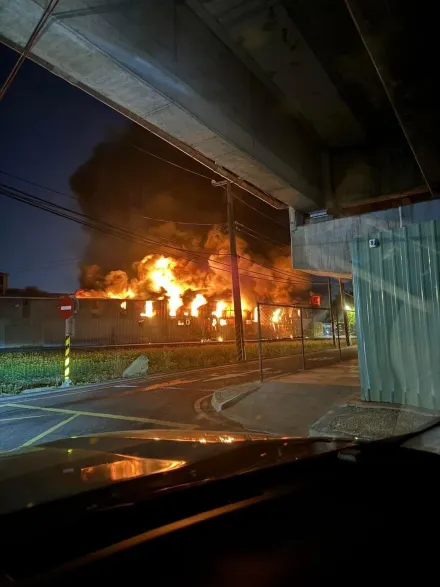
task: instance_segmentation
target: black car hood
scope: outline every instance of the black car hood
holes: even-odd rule
[[[256,433],[231,433],[227,432],[159,430],[146,430],[108,433],[64,439],[19,451],[4,454],[0,456],[0,514],[7,513],[68,497],[90,490],[141,477],[152,477],[151,489],[168,488],[190,482],[228,475],[263,466],[269,466],[281,460],[304,458],[346,446],[345,442],[321,439],[277,437]]]

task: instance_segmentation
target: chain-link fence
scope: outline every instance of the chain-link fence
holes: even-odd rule
[[[355,328],[354,311],[345,311],[334,314],[333,307],[306,307],[295,305],[264,303],[257,303],[258,352],[260,377],[263,381],[264,370],[264,360],[278,357],[282,360],[290,357],[292,370],[304,369],[316,366],[324,360],[337,357],[342,358],[342,351],[353,344],[355,336]]]

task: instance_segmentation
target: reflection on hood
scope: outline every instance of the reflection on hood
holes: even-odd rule
[[[185,430],[154,430],[147,430],[105,433],[91,436],[73,437],[19,451],[4,454],[0,456],[0,513],[5,513],[72,496],[119,482],[140,478],[146,478],[148,492],[223,476],[271,464],[282,458],[299,458],[338,448],[340,444],[324,440],[296,439],[277,437],[255,433],[238,433]],[[267,441],[269,447],[261,451],[261,443]]]

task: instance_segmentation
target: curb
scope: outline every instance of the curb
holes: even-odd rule
[[[211,404],[215,411],[219,412],[228,407],[236,403],[251,393],[258,390],[263,385],[259,382],[254,381],[240,385],[224,387],[217,390],[212,394]]]

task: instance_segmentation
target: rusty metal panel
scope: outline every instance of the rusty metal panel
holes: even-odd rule
[[[388,402],[431,409],[440,409],[440,303],[439,295],[440,257],[440,221],[430,221],[355,239],[351,244],[360,372],[363,399],[367,401]]]

